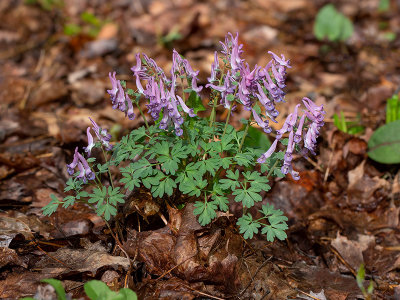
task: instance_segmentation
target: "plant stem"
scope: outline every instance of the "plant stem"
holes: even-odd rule
[[[223,134],[221,138],[221,140],[222,140],[226,132],[230,117],[232,108],[234,103],[234,101],[232,101],[228,111],[227,119],[226,120],[224,129]]]
[[[243,137],[242,138],[241,142],[239,146],[238,151],[240,153],[242,148],[244,144],[245,139],[247,135],[249,127],[250,127],[250,124],[252,120],[252,115],[251,115],[246,126]]]
[[[279,162],[279,160],[277,159],[274,164],[269,171],[266,177],[268,179],[272,174],[272,173],[278,164]]]
[[[148,123],[146,118],[139,104],[139,100],[137,101],[135,101],[136,106],[137,106],[142,117],[144,121],[146,127],[148,131],[150,131]]]
[[[110,178],[110,182],[113,189],[114,189],[113,181],[112,178],[109,166],[107,167],[109,178]],[[107,162],[108,162],[106,154],[102,145],[101,147],[104,157],[104,158],[107,164]]]

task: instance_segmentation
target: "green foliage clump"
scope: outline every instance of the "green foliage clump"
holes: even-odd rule
[[[398,96],[399,95],[395,94],[387,100],[386,111],[386,124],[378,128],[372,135],[368,143],[369,150],[368,155],[370,158],[380,163],[387,164],[400,164],[400,138],[399,134],[400,130],[400,101]]]
[[[337,11],[333,4],[327,4],[319,10],[315,20],[314,27],[314,33],[315,37],[319,40],[323,40],[326,38],[330,41],[334,42],[339,41],[345,41],[351,37],[353,33],[354,29],[351,20],[341,13]]]

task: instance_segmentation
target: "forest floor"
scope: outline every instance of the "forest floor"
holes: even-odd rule
[[[16,1],[0,1],[0,218],[0,299],[15,299],[34,294],[44,278],[58,278],[74,298],[83,297],[83,282],[99,278],[115,290],[127,286],[138,293],[139,299],[364,299],[356,280],[357,269],[363,264],[366,270],[366,286],[373,280],[375,299],[400,299],[400,178],[398,165],[381,165],[367,158],[367,142],[373,132],[385,123],[385,103],[400,86],[400,39],[389,39],[387,33],[400,34],[400,4],[392,0],[392,8],[384,13],[378,10],[379,0],[335,1],[336,7],[354,21],[355,33],[346,43],[319,42],[313,35],[314,18],[324,1],[291,0],[287,1],[238,0],[222,1],[168,0],[113,1],[65,0],[65,5],[45,7],[50,1]],[[319,140],[317,156],[307,160],[296,158],[294,163],[302,178],[296,182],[289,178],[273,180],[271,191],[265,195],[265,201],[282,210],[289,219],[288,239],[269,243],[262,235],[246,241],[237,233],[234,218],[222,217],[202,229],[193,215],[190,203],[182,211],[169,206],[161,212],[179,230],[175,232],[165,225],[159,215],[144,217],[139,211],[153,201],[147,191],[141,190],[134,194],[130,203],[139,210],[124,207],[120,229],[111,224],[112,230],[122,230],[123,246],[130,259],[121,251],[103,220],[83,204],[59,210],[49,217],[42,216],[41,210],[50,200],[50,193],[62,197],[67,175],[66,164],[70,163],[75,147],[85,145],[89,115],[119,137],[143,124],[140,118],[131,121],[112,109],[105,90],[110,87],[108,72],[117,71],[119,78],[133,82],[130,69],[135,63],[135,53],[145,53],[165,69],[170,69],[173,48],[186,57],[200,73],[201,84],[206,83],[214,53],[227,32],[240,33],[240,42],[244,44],[244,58],[251,64],[265,65],[269,60],[268,50],[289,57],[293,67],[288,70],[286,103],[280,106],[279,128],[288,112],[306,95],[327,110],[326,124]],[[333,123],[333,114],[341,112],[349,120],[364,128],[363,133],[351,135],[338,130]],[[177,256],[189,257],[184,263],[176,265]],[[244,110],[232,121],[238,126]]]

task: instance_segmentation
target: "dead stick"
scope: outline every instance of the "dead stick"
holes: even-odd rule
[[[349,270],[355,277],[357,277],[357,273],[356,272],[349,264],[341,255],[333,246],[329,246],[330,249],[338,258]]]

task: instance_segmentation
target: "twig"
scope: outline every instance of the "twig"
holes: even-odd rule
[[[124,249],[121,243],[118,238],[113,232],[109,224],[106,220],[104,220],[106,224],[109,229],[111,234],[115,240],[121,250],[126,256],[128,259],[130,266],[131,269],[133,267],[129,256],[125,250]]]
[[[251,279],[247,285],[236,297],[240,298],[249,287],[254,280],[258,273],[266,264],[268,262],[272,259],[273,256],[271,256],[263,262],[258,268],[255,272]]]
[[[323,172],[323,171],[322,167],[318,165],[319,164],[315,162],[308,157],[305,159],[317,169],[321,172]]]
[[[211,295],[197,290],[189,286],[183,284],[183,286],[201,295],[214,299],[220,300],[224,300],[226,298],[222,298]]]
[[[189,257],[185,260],[175,266],[162,274],[162,275],[155,279],[157,281],[161,279],[171,272],[172,271],[190,259],[196,256],[197,254],[197,253]]]
[[[326,183],[330,172],[330,169],[334,153],[334,151],[332,148],[328,163],[328,166],[325,173],[324,178],[324,183]]]
[[[329,246],[330,249],[338,258],[349,270],[355,277],[357,277],[357,273],[349,264],[340,254],[333,246]]]
[[[311,295],[311,294],[305,292],[297,288],[295,288],[295,290],[303,294],[312,299],[318,300],[322,300],[318,298],[315,298],[317,297]]]
[[[54,257],[41,248],[36,242],[35,240],[34,243],[35,243],[37,248],[44,253],[49,257],[55,261],[56,261],[61,264],[68,268],[68,269],[73,270],[73,268],[69,266],[65,263]]]

